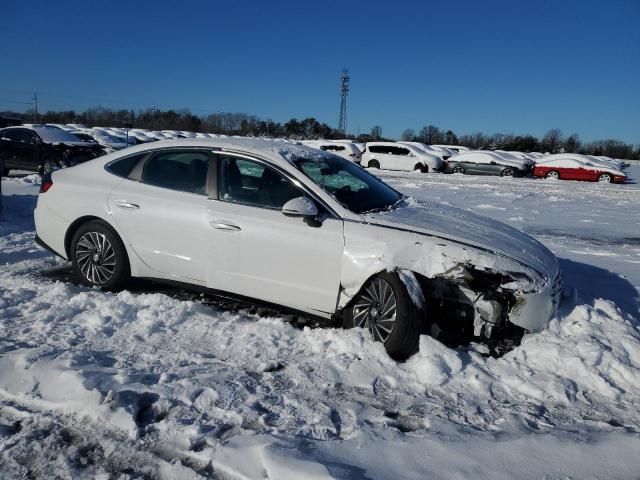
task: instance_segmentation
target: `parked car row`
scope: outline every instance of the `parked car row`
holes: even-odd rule
[[[360,156],[356,153],[341,156],[358,163],[363,167],[390,170],[452,173],[476,175],[494,175],[508,177],[523,177],[530,176],[554,179],[592,181],[614,183],[621,183],[627,180],[626,174],[622,171],[629,164],[612,158],[575,154],[567,154],[545,155],[537,153],[461,149],[457,152],[443,146],[432,146],[414,142],[367,142]],[[304,143],[313,147],[339,154],[357,150],[354,143],[348,150],[346,141],[314,141]]]
[[[313,148],[332,153],[364,167],[388,170],[452,173],[478,175],[497,175],[507,177],[519,177],[530,176],[566,180],[576,180],[621,183],[627,180],[623,170],[629,164],[609,157],[572,154],[545,155],[538,152],[529,153],[497,150],[471,150],[464,146],[434,145],[408,141],[359,143],[346,140],[310,140],[299,142],[282,140],[291,143],[300,143]],[[4,161],[5,169],[22,168],[45,172],[71,165],[137,144],[170,139],[193,138],[225,138],[225,135],[172,130],[153,131],[149,130],[100,127],[89,128],[80,124],[60,124],[28,125],[0,130],[0,158]]]

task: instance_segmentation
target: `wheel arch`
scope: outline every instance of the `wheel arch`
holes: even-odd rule
[[[120,240],[124,245],[130,262],[131,258],[128,246],[123,237],[111,223],[103,218],[93,215],[86,215],[78,218],[69,225],[65,234],[64,243],[65,253],[67,258],[71,258],[71,242],[75,234],[80,227],[91,221],[97,221],[101,223],[111,230]]]

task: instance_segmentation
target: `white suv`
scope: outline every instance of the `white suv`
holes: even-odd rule
[[[421,333],[469,331],[480,337],[500,338],[517,328],[533,331],[542,328],[555,311],[559,293],[559,269],[557,259],[547,248],[522,232],[497,221],[443,205],[420,203],[405,197],[351,161],[300,145],[256,139],[203,139],[193,138],[131,147],[43,177],[35,213],[36,241],[71,262],[79,279],[88,285],[112,289],[125,287],[130,276],[185,283],[291,308],[325,319],[340,320],[345,327],[364,327],[397,359],[406,358],[416,350]]]
[[[367,142],[365,151],[362,156],[362,166],[373,168],[410,171],[418,170],[423,172],[436,171],[441,171],[443,164],[442,159],[435,155],[429,153],[413,145],[401,144],[393,142]]]
[[[322,140],[309,140],[301,142],[305,145],[335,154],[360,165],[362,157],[362,152],[353,142]]]

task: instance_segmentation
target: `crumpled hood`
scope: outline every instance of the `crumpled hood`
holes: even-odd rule
[[[538,241],[517,229],[496,220],[464,210],[436,203],[420,202],[410,199],[402,202],[397,208],[387,211],[364,214],[364,221],[391,227],[401,228],[450,240],[506,256],[537,271],[552,281],[558,271],[558,261],[554,254]]]

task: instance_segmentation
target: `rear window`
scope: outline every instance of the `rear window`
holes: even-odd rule
[[[112,162],[105,167],[107,171],[121,177],[127,178],[137,163],[147,155],[147,153],[141,153],[143,154],[134,155]]]
[[[141,179],[143,183],[159,187],[202,195],[206,194],[206,186],[209,158],[208,152],[196,151],[177,151],[159,152],[145,162]]]

